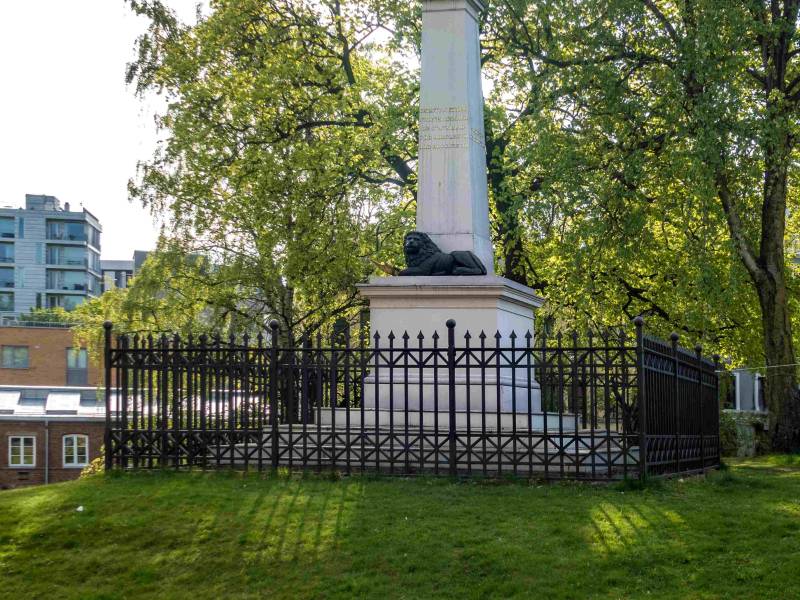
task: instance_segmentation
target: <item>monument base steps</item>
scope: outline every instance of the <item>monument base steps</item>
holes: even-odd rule
[[[518,431],[516,435],[502,430],[485,433],[457,431],[456,464],[459,473],[482,473],[484,462],[488,474],[515,473],[520,476],[549,477],[559,478],[561,472],[577,474],[580,478],[601,479],[637,476],[638,447],[633,446],[624,451],[615,432],[581,430],[562,435],[550,434],[546,437],[540,432]],[[348,432],[345,428],[309,424],[304,432],[301,425],[279,427],[279,466],[292,468],[313,467],[357,470],[419,473],[448,471],[448,429],[423,429],[421,442],[419,430],[410,429],[407,437],[402,427],[391,432],[386,428],[379,428],[378,433],[353,429]],[[220,446],[218,455],[210,448],[209,465],[218,461],[225,466],[243,467],[247,455],[251,469],[258,460],[258,445],[255,439],[248,445]],[[304,443],[309,451],[305,464],[302,459]],[[264,468],[270,468],[270,459],[264,458]]]
[[[393,430],[402,429],[406,426],[419,429],[421,422],[424,429],[432,429],[447,430],[449,423],[449,414],[445,406],[440,406],[440,411],[426,410],[422,411],[409,409],[407,414],[399,404],[395,410],[364,408],[363,428],[374,428],[377,423],[380,427],[389,428],[391,422]],[[509,433],[515,429],[520,432],[530,429],[536,432],[544,432],[546,422],[547,432],[573,432],[579,429],[577,415],[564,413],[560,428],[558,415],[549,412],[546,416],[542,413],[512,412],[499,412],[499,430]],[[498,428],[498,413],[488,412],[457,410],[455,414],[456,420],[456,428],[479,435],[484,426],[487,432],[496,432]],[[334,410],[326,409],[322,412],[320,424],[325,427],[344,428],[348,418],[348,411],[342,407]],[[349,411],[351,427],[361,427],[361,411],[354,408]]]

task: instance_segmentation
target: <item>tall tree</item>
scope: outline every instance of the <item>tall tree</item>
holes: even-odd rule
[[[383,27],[382,13],[363,9],[357,2],[332,1],[308,3],[285,0],[228,0],[216,2],[210,15],[195,26],[182,25],[161,2],[130,1],[134,10],[151,18],[150,30],[138,41],[138,59],[129,67],[128,78],[142,94],[153,90],[165,95],[169,105],[158,121],[170,135],[153,160],[140,165],[138,178],[130,186],[131,196],[170,216],[170,233],[188,253],[199,253],[239,275],[240,310],[260,321],[275,317],[287,328],[309,328],[355,308],[359,303],[354,289],[377,265],[391,271],[402,230],[411,227],[414,177],[409,161],[415,156],[415,134],[406,107],[414,104],[415,79],[384,50],[391,42],[373,42]]]
[[[796,2],[689,0],[498,0],[483,18],[483,73],[491,85],[486,107],[487,167],[498,272],[546,293],[549,313],[564,321],[614,325],[643,312],[651,328],[664,334],[674,327],[739,361],[766,360],[776,448],[798,446],[798,401],[790,399],[796,380],[791,320],[799,301],[790,292],[797,279],[784,252],[787,236],[798,230],[797,196],[793,189],[797,104],[800,99],[795,37]],[[159,0],[129,0],[134,10],[151,18],[128,74],[140,92],[161,91],[169,101],[159,121],[168,135],[160,153],[144,164],[131,188],[132,196],[171,216],[171,234],[185,252],[200,251],[226,267],[228,292],[211,296],[224,308],[232,297],[251,298],[235,307],[262,324],[266,315],[279,317],[286,326],[303,327],[355,309],[353,285],[372,271],[392,272],[399,262],[402,234],[413,226],[418,93],[419,4],[392,0],[218,0],[195,26],[180,25]]]
[[[498,34],[507,55],[517,58],[516,73],[528,71],[528,96],[542,100],[552,119],[533,140],[551,151],[554,143],[566,150],[553,170],[553,186],[565,185],[574,193],[589,186],[589,206],[559,205],[576,211],[564,217],[604,219],[605,240],[595,243],[583,234],[580,243],[598,252],[602,262],[592,277],[614,280],[646,306],[654,297],[660,278],[681,287],[681,259],[671,262],[668,251],[636,280],[636,269],[607,259],[630,245],[623,240],[638,227],[639,252],[647,252],[652,245],[642,235],[659,239],[654,248],[668,249],[681,234],[697,246],[700,276],[692,278],[701,294],[713,294],[726,286],[715,263],[728,246],[749,279],[751,293],[757,297],[767,375],[767,399],[773,414],[773,444],[783,450],[800,448],[800,406],[792,331],[791,276],[786,254],[787,220],[797,219],[797,198],[790,183],[796,175],[797,120],[800,115],[800,49],[797,36],[798,0],[753,0],[737,2],[650,0],[586,0],[574,3],[543,1],[503,0],[501,10],[510,26]],[[583,179],[577,185],[563,177],[566,163],[571,179]],[[649,310],[668,316],[664,308],[654,303]],[[738,310],[733,302],[715,308]],[[731,268],[729,283],[739,278]],[[609,242],[613,252],[601,250]]]

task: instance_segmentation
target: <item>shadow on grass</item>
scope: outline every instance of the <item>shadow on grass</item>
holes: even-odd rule
[[[578,484],[543,485],[536,482],[364,476],[336,478],[326,475],[152,472],[99,477],[67,484],[0,494],[0,565],[8,595],[48,596],[61,589],[66,597],[99,598],[143,597],[194,598],[242,597],[299,598],[401,597],[412,598],[655,596],[779,597],[785,589],[800,589],[799,572],[786,557],[800,555],[795,506],[800,493],[800,467],[775,460],[734,462],[730,469],[701,478],[624,482],[613,487]]]

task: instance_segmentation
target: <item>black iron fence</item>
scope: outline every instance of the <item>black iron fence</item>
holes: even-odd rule
[[[678,347],[678,335],[672,334],[670,343],[647,337],[643,338],[641,347],[643,382],[641,386],[643,398],[639,399],[643,408],[642,445],[646,447],[647,473],[657,474],[699,471],[720,465],[719,417],[720,405],[718,390],[719,384],[719,356],[713,356],[713,362],[702,358],[702,348],[698,345],[693,353]]]
[[[346,472],[383,471],[401,474],[428,472],[451,474],[515,475],[542,478],[611,479],[703,470],[720,464],[716,366],[702,356],[645,336],[639,318],[634,336],[615,334],[545,337],[456,334],[454,321],[448,321],[444,336],[407,335],[352,339],[348,331],[326,340],[304,336],[297,340],[273,323],[270,335],[239,339],[119,336],[112,340],[111,324],[106,324],[106,381],[115,382],[107,388],[106,468],[237,468],[339,469]]]

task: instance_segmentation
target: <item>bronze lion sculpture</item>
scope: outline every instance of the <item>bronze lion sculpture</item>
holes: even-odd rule
[[[404,252],[407,268],[399,273],[403,276],[433,276],[462,275],[471,276],[486,275],[487,271],[480,259],[472,251],[455,251],[448,253],[442,252],[426,233],[413,231],[406,234],[404,241]]]

